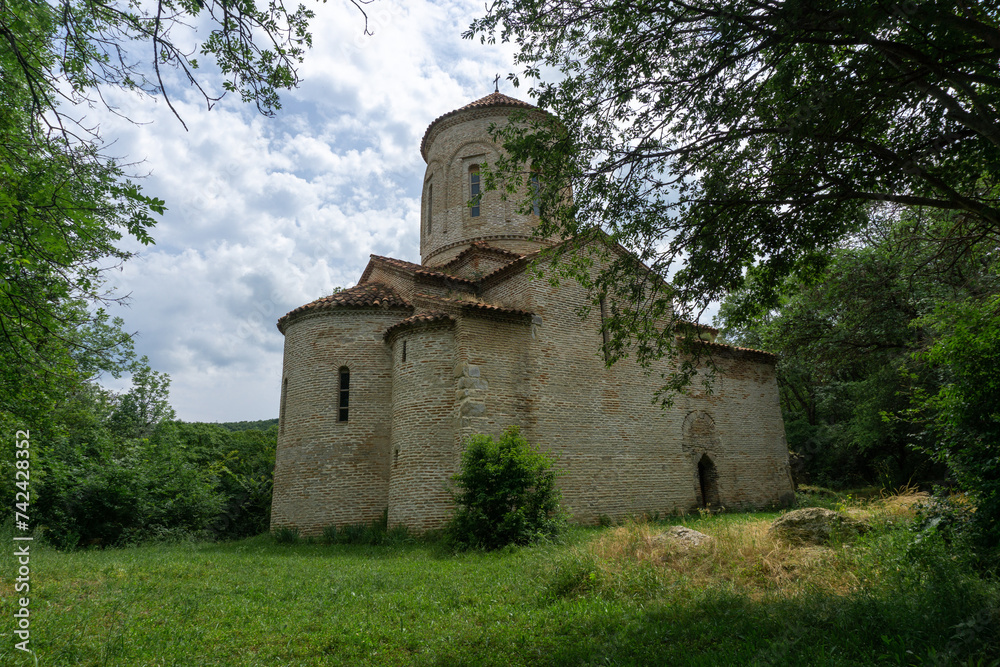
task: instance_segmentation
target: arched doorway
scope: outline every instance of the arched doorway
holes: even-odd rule
[[[699,506],[708,509],[720,507],[718,487],[718,474],[715,464],[706,453],[698,460],[699,498]]]

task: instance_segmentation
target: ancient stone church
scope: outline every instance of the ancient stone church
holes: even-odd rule
[[[356,286],[293,309],[277,322],[285,340],[271,528],[296,527],[304,535],[320,533],[325,526],[368,522],[388,511],[389,522],[423,530],[441,525],[451,514],[448,480],[458,469],[463,440],[472,433],[500,434],[508,425],[518,425],[528,440],[556,457],[564,506],[578,523],[642,513],[684,511],[701,506],[734,508],[786,503],[792,490],[772,354],[708,342],[719,369],[712,393],[680,396],[669,410],[652,401],[660,375],[647,375],[628,359],[607,369],[603,360],[600,312],[581,319],[576,309],[590,300],[579,284],[533,279],[531,265],[547,261],[540,251],[556,242],[533,237],[537,213],[520,214],[516,203],[480,189],[480,169],[500,155],[488,132],[491,124],[507,122],[512,110],[542,113],[528,104],[496,92],[432,121],[419,147],[427,165],[423,183],[420,264],[373,255]]]

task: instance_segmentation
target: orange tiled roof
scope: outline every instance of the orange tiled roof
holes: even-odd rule
[[[498,92],[493,92],[464,106],[442,115],[438,117],[430,123],[421,141],[420,148],[422,156],[426,159],[426,146],[431,130],[436,124],[445,119],[467,110],[495,107],[508,107],[528,109],[535,109],[539,108],[531,104],[506,95]]]
[[[286,324],[298,316],[307,312],[341,307],[356,308],[372,307],[389,308],[412,308],[412,305],[403,298],[389,286],[376,282],[368,282],[321,298],[294,309],[280,318],[277,324],[279,331],[283,331]]]
[[[516,271],[525,267],[542,253],[550,248],[543,248],[533,252],[523,255],[502,266],[498,267],[491,272],[480,278],[479,285],[482,286],[489,282],[493,282],[503,275]]]
[[[420,293],[414,293],[414,299],[426,300],[441,303],[445,305],[458,307],[463,310],[468,310],[479,311],[486,314],[509,315],[528,318],[532,317],[533,313],[523,310],[498,306],[482,302],[453,299]]]
[[[437,311],[416,314],[400,321],[387,328],[382,337],[386,339],[395,331],[403,327],[420,323],[444,322],[449,321],[454,322],[454,317],[445,312]]]
[[[423,265],[387,257],[370,254],[372,260],[378,261],[413,274],[428,278],[462,283],[471,287],[475,287],[476,283],[474,281],[452,275],[444,272],[432,270]],[[370,272],[367,269],[362,277],[362,282],[366,279]]]
[[[481,108],[499,106],[506,106],[526,108],[536,108],[534,105],[512,97],[497,91],[489,94],[466,105],[454,111],[460,111],[468,109]]]
[[[691,327],[700,330],[707,330],[718,335],[719,329],[710,325],[689,321],[690,320],[675,319],[674,322],[678,325]]]
[[[473,241],[468,248],[463,250],[456,256],[438,268],[450,267],[459,264],[471,254],[478,252],[481,253],[486,253],[506,258],[512,261],[519,259],[523,256],[522,254],[491,245],[484,241]]]
[[[485,241],[475,241],[470,244],[470,249],[474,248],[479,250],[490,251],[499,254],[506,255],[516,259],[524,255],[519,253],[495,246],[491,245]],[[469,252],[467,250],[463,252]]]
[[[736,346],[727,344],[698,340],[697,343],[706,347],[718,349],[724,351],[734,351],[750,355],[758,355],[766,357],[770,360],[773,361],[778,359],[778,355],[773,353],[761,350]]]

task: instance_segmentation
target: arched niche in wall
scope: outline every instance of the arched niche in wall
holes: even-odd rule
[[[447,216],[443,206],[445,202],[444,181],[440,161],[433,160],[429,163],[425,174],[421,205],[421,238],[425,238],[434,233],[445,233],[447,229]]]

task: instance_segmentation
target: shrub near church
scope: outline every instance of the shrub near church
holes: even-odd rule
[[[560,528],[559,502],[560,494],[557,488],[551,459],[531,446],[521,435],[517,427],[509,427],[498,440],[480,433],[469,438],[462,456],[461,471],[454,477],[456,510],[446,530],[449,542],[460,548],[476,548],[495,549],[511,544],[524,545],[555,536]]]

